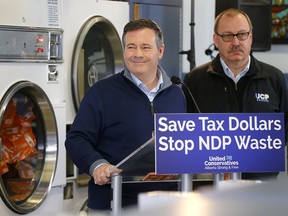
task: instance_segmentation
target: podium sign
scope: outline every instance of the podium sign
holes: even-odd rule
[[[182,113],[184,114],[155,114],[155,170],[157,174],[174,174],[197,173],[212,173],[235,172],[272,172],[285,171],[285,144],[284,117],[284,113],[252,113],[206,114]]]

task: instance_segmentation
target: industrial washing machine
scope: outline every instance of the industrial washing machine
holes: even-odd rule
[[[63,93],[63,50],[62,45],[63,31],[61,27],[62,23],[62,4],[60,0],[47,1],[29,0],[25,1],[17,0],[1,0],[0,17],[0,132],[1,155],[0,162],[0,215],[17,215],[21,214],[36,215],[55,215],[63,212],[63,189],[66,183],[66,153],[64,145],[66,130],[66,108]]]
[[[129,3],[120,1],[92,0],[79,1],[77,0],[63,0],[63,10],[64,46],[63,50],[64,62],[65,86],[65,95],[67,106],[67,125],[72,123],[81,101],[84,95],[93,83],[100,79],[120,71],[124,68],[124,64],[121,41],[121,38],[124,25],[129,21]]]
[[[91,0],[80,1],[78,0],[63,0],[63,27],[64,31],[63,38],[63,44],[64,70],[65,80],[64,84],[67,113],[66,117],[67,131],[72,123],[78,110],[81,101],[88,89],[96,82],[100,79],[123,70],[124,66],[121,38],[124,26],[129,20],[129,3],[121,1]],[[67,182],[64,204],[66,210],[76,215],[81,214],[81,210],[85,211],[85,207],[87,198],[87,184],[90,177],[78,172],[78,170],[73,164],[71,160],[67,156]]]

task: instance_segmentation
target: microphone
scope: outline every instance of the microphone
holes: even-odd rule
[[[173,76],[171,77],[171,81],[173,84],[177,84],[177,85],[182,83],[179,77],[175,76]]]
[[[184,82],[182,82],[180,78],[176,76],[172,76],[170,80],[171,80],[172,83],[177,85],[182,84],[188,92],[199,114],[200,112],[201,114],[201,112],[196,102],[192,93],[188,87]]]
[[[205,51],[205,54],[211,57],[212,61],[215,57],[212,55],[214,50],[216,50],[216,48],[213,42]]]

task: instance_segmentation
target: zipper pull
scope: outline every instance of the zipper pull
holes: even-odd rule
[[[153,102],[150,103],[151,114],[154,115],[154,109]]]

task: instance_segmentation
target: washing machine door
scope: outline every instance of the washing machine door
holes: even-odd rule
[[[0,190],[2,199],[9,208],[13,211],[20,214],[25,214],[33,211],[39,207],[43,202],[51,187],[52,182],[56,166],[58,149],[58,138],[56,121],[53,109],[46,94],[39,86],[28,81],[24,81],[13,84],[1,100],[0,125],[1,144],[0,177]]]
[[[120,38],[115,28],[111,22],[102,16],[96,16],[91,18],[84,24],[79,32],[74,48],[72,63],[72,94],[75,111],[78,111],[79,106],[82,99],[87,91],[94,83],[103,78],[120,71],[124,68],[123,52]]]

